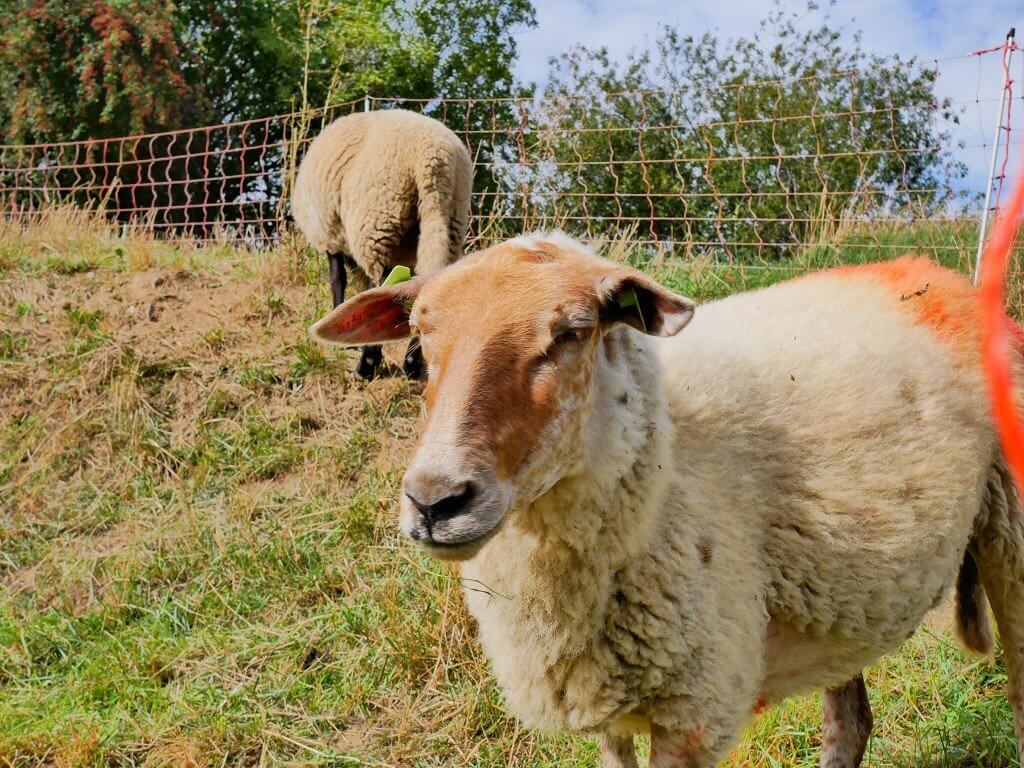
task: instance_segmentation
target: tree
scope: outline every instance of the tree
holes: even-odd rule
[[[109,137],[139,132],[170,123],[190,101],[170,0],[23,0],[5,4],[0,10],[0,115],[4,138],[10,142]]]
[[[284,112],[302,105],[319,106],[371,95],[426,99],[441,96],[509,96],[515,89],[512,71],[517,56],[515,34],[535,22],[531,0],[177,0],[14,0],[0,7],[0,136],[8,142],[55,141],[103,137],[253,118]]]
[[[512,72],[517,54],[515,34],[535,22],[531,0],[176,0],[12,0],[0,12],[0,142],[52,142],[189,128],[280,114],[301,108],[337,105],[365,95],[420,100],[408,106],[431,114],[436,97],[506,97],[517,92]],[[289,130],[318,128],[270,121],[258,131],[230,136],[228,130],[162,136],[139,143],[92,142],[53,149],[46,158],[9,157],[0,167],[17,168],[14,186],[81,191],[83,200],[117,182],[108,200],[130,216],[159,207],[162,226],[184,226],[252,204],[265,210],[280,192],[280,180],[288,159],[276,149]],[[500,116],[457,105],[437,116],[464,133]],[[206,180],[206,160],[216,164],[220,179]]]
[[[577,47],[554,61],[536,121],[539,152],[549,151],[558,172],[537,176],[558,204],[537,203],[538,212],[600,224],[600,218],[640,222],[640,235],[675,244],[751,244],[731,251],[772,258],[791,252],[790,244],[811,241],[824,223],[851,212],[866,216],[940,206],[950,178],[965,173],[946,151],[950,134],[936,128],[936,116],[955,121],[948,102],[936,102],[933,89],[937,73],[913,59],[865,54],[859,33],[848,40],[833,25],[828,6],[819,25],[806,30],[798,23],[806,14],[785,12],[778,3],[753,36],[725,42],[710,34],[692,38],[667,25],[653,48],[616,63],[604,51]]]

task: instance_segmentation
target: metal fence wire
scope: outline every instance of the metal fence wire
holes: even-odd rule
[[[1002,90],[983,80],[980,64],[973,98],[937,100],[894,89],[879,91],[879,77],[854,70],[706,87],[697,85],[623,93],[558,91],[516,99],[391,99],[370,97],[325,108],[205,127],[117,138],[28,145],[0,145],[0,211],[11,220],[25,221],[50,206],[71,204],[100,210],[126,232],[143,230],[160,237],[238,242],[252,248],[272,247],[287,231],[289,184],[308,143],[331,120],[356,110],[401,108],[419,111],[445,123],[464,139],[474,160],[475,180],[471,237],[479,244],[536,227],[560,227],[580,236],[598,238],[626,232],[635,245],[686,258],[780,260],[796,247],[820,243],[839,232],[881,227],[891,231],[930,221],[946,222],[953,231],[976,232],[984,189],[971,179],[963,158],[974,152],[1008,155],[1014,143],[1010,127],[1012,79],[1007,68]],[[1010,61],[1012,41],[992,49],[930,63],[941,79],[946,69],[967,66],[991,54]],[[965,131],[966,117],[997,105],[1007,107],[995,133]],[[957,248],[952,242],[935,243],[934,248]],[[986,205],[999,206],[998,191]],[[862,247],[884,248],[876,239]]]

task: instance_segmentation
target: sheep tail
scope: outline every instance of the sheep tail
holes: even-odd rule
[[[459,158],[446,151],[439,151],[430,161],[421,165],[417,170],[418,213],[420,230],[416,261],[416,269],[421,275],[439,271],[462,255],[470,203],[471,181],[460,167]],[[468,155],[464,160],[469,164]]]
[[[958,575],[954,600],[955,627],[957,636],[964,648],[971,652],[985,656],[992,655],[995,643],[987,596],[981,578],[979,567],[973,555],[968,551],[965,556]]]
[[[420,215],[420,233],[417,247],[416,270],[418,274],[428,274],[439,271],[453,261],[453,246],[450,234],[450,228],[447,215],[441,210],[421,206],[425,209]]]

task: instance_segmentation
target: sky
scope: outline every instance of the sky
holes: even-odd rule
[[[518,73],[525,80],[542,81],[548,69],[548,59],[580,41],[590,47],[606,46],[616,59],[648,44],[664,24],[674,24],[684,33],[700,34],[713,29],[723,38],[750,35],[771,8],[770,3],[750,0],[697,0],[681,1],[631,0],[535,0],[538,26],[521,34]],[[839,0],[831,14],[850,36],[856,30],[863,31],[863,45],[869,51],[882,54],[898,52],[928,60],[962,56],[976,50],[1001,44],[1010,26],[1020,27],[1019,41],[1024,44],[1024,2],[1004,0],[934,0]],[[965,110],[957,137],[970,146],[959,154],[969,168],[968,187],[985,186],[997,96],[1002,88],[1001,68],[997,54],[939,63],[938,94],[964,103]],[[1024,101],[1020,99],[1024,81],[1024,53],[1018,53],[1015,68],[1017,121],[1024,129]],[[807,8],[803,1],[791,3],[794,10]],[[1019,134],[1014,141],[1024,141]]]

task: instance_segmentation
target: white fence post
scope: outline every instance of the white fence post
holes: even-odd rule
[[[1003,69],[1003,88],[996,120],[989,166],[988,179],[978,238],[973,279],[975,285],[979,283],[981,273],[983,253],[987,231],[993,187],[995,183],[996,166],[999,147],[1003,132],[1007,133],[1006,141],[1009,141],[1010,126],[1004,126],[1003,122],[1011,87],[1010,69],[1012,56],[1014,50],[1015,28],[1010,28],[1003,49],[1002,65]]]

